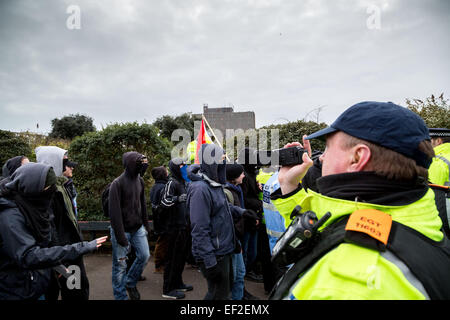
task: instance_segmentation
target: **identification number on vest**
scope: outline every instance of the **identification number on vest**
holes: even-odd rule
[[[360,232],[364,233],[377,240],[378,240],[386,245],[387,244],[392,224],[392,217],[385,213],[378,210],[372,209],[363,209],[355,211],[351,214],[346,226],[345,230]]]

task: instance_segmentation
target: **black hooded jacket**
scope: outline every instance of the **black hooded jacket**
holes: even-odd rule
[[[46,178],[50,166],[42,164],[30,163],[19,168],[11,178],[11,182],[6,185],[6,189],[11,192],[0,197],[0,300],[36,299],[46,292],[50,281],[51,268],[57,266],[66,261],[70,261],[96,249],[96,241],[80,242],[72,245],[47,247],[44,243],[37,241],[26,217],[20,210],[15,201],[13,194],[19,192],[26,200],[29,196],[34,197],[44,189]]]
[[[166,213],[161,204],[162,196],[163,191],[168,181],[167,170],[163,165],[159,167],[153,168],[151,172],[152,176],[155,180],[155,184],[150,191],[150,199],[152,207],[153,225],[153,231],[158,235],[166,233],[168,229],[168,215],[164,214]]]
[[[111,183],[109,194],[109,209],[111,225],[115,233],[116,238],[119,244],[124,247],[128,246],[128,241],[126,237],[125,232],[135,233],[143,224],[147,231],[149,230],[144,188],[144,182],[140,175],[141,169],[138,164],[138,160],[142,159],[143,155],[136,152],[128,152],[123,155],[123,164],[126,170]]]
[[[175,230],[184,229],[188,227],[189,218],[185,200],[181,202],[179,200],[179,196],[186,195],[186,183],[181,174],[180,165],[176,165],[172,160],[169,163],[169,167],[171,174],[170,178],[164,189],[161,202],[161,205],[166,209],[165,213],[169,213],[168,230]]]
[[[244,213],[245,209],[229,204],[226,196],[223,190],[226,179],[226,165],[217,160],[212,162],[204,158],[200,165],[191,165],[189,168],[189,177],[192,181],[188,187],[188,194],[187,205],[190,211],[192,243],[192,251],[193,255],[197,261],[202,261],[207,269],[216,265],[217,261],[216,257],[233,253],[236,247],[236,238],[233,219],[234,217],[238,218]],[[212,153],[212,156],[225,154],[222,148],[211,144],[204,144],[199,152],[203,155]]]
[[[21,166],[22,160],[26,157],[24,156],[17,156],[7,160],[2,169],[2,174],[3,178],[6,178],[11,176],[15,171],[15,170]]]

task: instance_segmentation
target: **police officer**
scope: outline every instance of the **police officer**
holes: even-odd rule
[[[434,202],[434,193],[426,184],[427,170],[434,155],[427,127],[421,118],[407,109],[392,103],[362,102],[349,108],[329,127],[304,138],[303,145],[310,152],[310,139],[326,138],[326,149],[320,158],[322,162],[322,177],[316,180],[317,191],[305,190],[299,183],[313,163],[307,153],[303,153],[303,163],[295,166],[281,168],[278,177],[280,189],[271,196],[276,207],[288,223],[292,220],[290,215],[296,205],[300,205],[302,214],[312,210],[319,220],[329,212],[332,216],[319,228],[320,238],[308,246],[308,240],[301,244],[305,249],[279,282],[271,295],[272,299],[450,299],[450,280],[446,274],[450,266],[450,247],[447,239],[441,230],[442,223]],[[285,146],[288,147],[301,144],[293,143]]]
[[[450,186],[450,129],[442,128],[430,128],[429,130],[430,132],[431,142],[434,148],[434,151],[436,155],[429,169],[429,180],[434,184],[446,186]]]

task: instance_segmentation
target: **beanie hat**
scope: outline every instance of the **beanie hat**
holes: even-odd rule
[[[244,169],[242,165],[232,163],[234,164],[227,164],[226,167],[226,179],[229,181],[231,181],[238,178],[244,171]]]

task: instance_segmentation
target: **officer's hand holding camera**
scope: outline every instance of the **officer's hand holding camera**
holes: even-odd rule
[[[311,150],[310,141],[305,139],[307,135],[303,135],[303,146],[298,142],[289,143],[283,147],[286,148],[293,147],[295,146],[303,148],[307,150],[307,152],[304,152],[302,157],[303,163],[298,165],[290,166],[282,166],[279,172],[278,178],[282,194],[287,194],[293,191],[297,188],[300,181],[306,174],[308,170],[313,164],[313,162],[310,157],[311,155]]]

